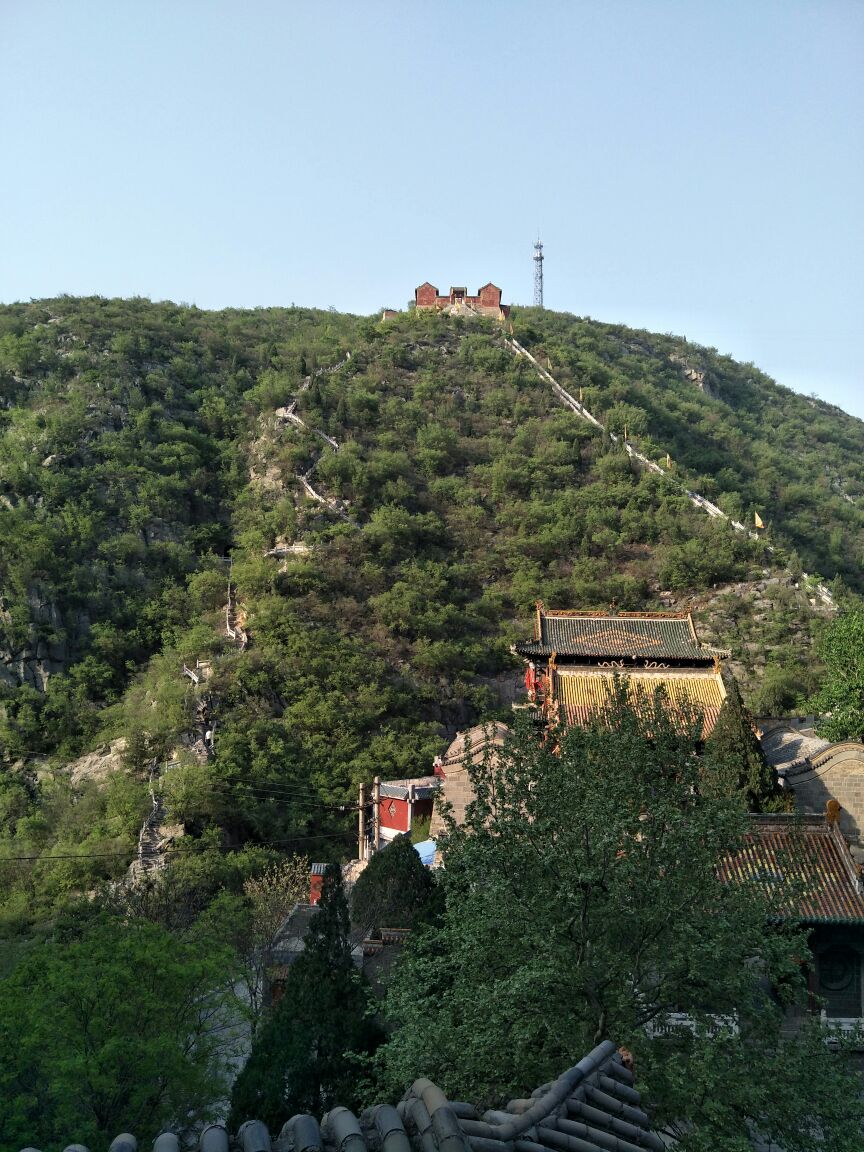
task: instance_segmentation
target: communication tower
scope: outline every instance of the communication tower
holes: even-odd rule
[[[543,245],[539,237],[534,246],[534,306],[543,308]]]

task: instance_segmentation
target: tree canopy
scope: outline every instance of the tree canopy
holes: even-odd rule
[[[780,790],[775,772],[767,762],[756,732],[752,717],[745,707],[737,684],[731,677],[725,683],[726,695],[714,727],[706,743],[706,758],[721,785],[742,797],[749,812],[780,811],[787,807],[788,797]]]
[[[825,667],[825,674],[819,691],[809,703],[814,712],[822,717],[818,731],[831,741],[864,741],[864,609],[850,608],[827,626],[818,641],[818,650]]]
[[[443,841],[443,913],[437,929],[413,934],[386,1001],[394,1031],[382,1054],[385,1078],[395,1086],[421,1069],[453,1097],[498,1101],[554,1078],[602,1037],[610,1036],[633,1051],[641,1084],[657,1109],[657,1120],[691,1149],[748,1150],[751,1125],[791,1152],[810,1152],[817,1146],[852,1150],[860,1145],[862,1110],[852,1070],[806,1027],[796,1040],[783,1038],[781,1004],[766,989],[782,989],[786,999],[804,994],[798,957],[806,955],[806,938],[795,930],[768,929],[769,907],[761,890],[721,882],[717,862],[737,847],[747,819],[740,799],[717,793],[697,752],[698,723],[684,733],[664,716],[660,701],[638,718],[621,697],[608,726],[569,730],[541,745],[533,731],[521,730],[500,757],[469,768],[476,795],[462,826],[450,826]],[[782,1093],[775,1091],[776,1068],[788,1077]],[[825,1090],[816,1097],[810,1088],[815,1079]]]
[[[320,904],[307,932],[304,950],[290,968],[281,999],[254,1037],[252,1050],[232,1089],[230,1123],[234,1128],[250,1117],[259,1118],[278,1131],[284,1121],[298,1112],[319,1116],[335,1106],[356,1107],[360,1102],[368,1059],[380,1040],[379,1028],[372,1018],[368,986],[362,974],[355,969],[351,957],[348,907],[338,865],[329,865],[325,873]]]
[[[186,1130],[215,1115],[216,1104],[226,1091],[232,1017],[221,989],[228,966],[226,954],[213,944],[206,950],[145,920],[126,921],[85,910],[80,918],[66,919],[52,938],[32,949],[0,984],[0,1143],[5,1149],[34,1145],[64,1147],[72,1141],[106,1148],[118,1132],[130,1130],[152,1140],[166,1124]]]
[[[365,931],[386,927],[410,928],[428,913],[435,887],[435,883],[431,873],[423,864],[408,835],[401,835],[375,853],[353,886],[351,893],[351,917],[353,925]]]

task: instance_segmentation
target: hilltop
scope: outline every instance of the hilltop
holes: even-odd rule
[[[302,843],[323,855],[338,853],[351,819],[338,811],[363,779],[421,773],[455,728],[505,712],[517,671],[508,645],[529,630],[533,602],[588,608],[692,607],[702,636],[733,649],[748,700],[760,712],[788,710],[813,684],[801,663],[819,619],[831,610],[803,573],[818,574],[840,598],[862,592],[864,422],[778,385],[754,368],[677,338],[534,309],[513,309],[513,334],[607,429],[602,431],[566,407],[530,361],[514,354],[493,321],[407,312],[384,321],[299,308],[209,313],[172,303],[64,298],[0,308],[0,750],[5,766],[0,803],[3,854],[57,853],[64,844],[117,851],[117,862],[75,865],[60,884],[41,871],[35,881],[37,905],[94,876],[125,867],[147,805],[146,776],[152,766],[180,752],[165,812],[191,836],[228,844]],[[65,764],[122,737],[126,770],[74,793]],[[731,520],[710,517],[692,503],[688,490],[716,504]],[[730,524],[752,525],[757,512],[767,526],[760,540]],[[653,472],[630,457],[622,442],[624,429],[631,448],[660,467]]]

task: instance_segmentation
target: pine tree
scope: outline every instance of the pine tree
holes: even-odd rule
[[[435,887],[431,873],[424,865],[407,835],[401,835],[374,855],[354,886],[351,899],[351,913],[353,924],[366,931],[387,926],[409,928],[419,919],[423,919],[429,910]]]
[[[251,1053],[232,1090],[230,1127],[235,1128],[248,1118],[261,1119],[276,1131],[286,1119],[299,1112],[320,1115],[336,1105],[357,1106],[357,1085],[367,1056],[372,1054],[380,1039],[380,1031],[370,1014],[369,991],[365,978],[355,970],[351,957],[348,906],[338,865],[330,865],[325,873],[321,901],[305,938],[305,950],[290,969],[284,995],[253,1041]]]
[[[784,810],[786,798],[779,788],[774,770],[767,762],[756,734],[751,715],[745,707],[736,682],[730,679],[726,684],[726,697],[713,730],[706,744],[706,763],[713,774],[727,789],[736,791],[743,795],[748,811],[755,812]]]

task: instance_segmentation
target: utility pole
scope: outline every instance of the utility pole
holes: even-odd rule
[[[358,860],[364,860],[366,852],[366,842],[365,795],[365,785],[361,782],[359,786],[358,829]]]
[[[534,246],[534,307],[543,308],[543,245],[539,237]]]
[[[380,845],[380,777],[376,776],[373,782],[373,841],[374,851],[378,852]]]

